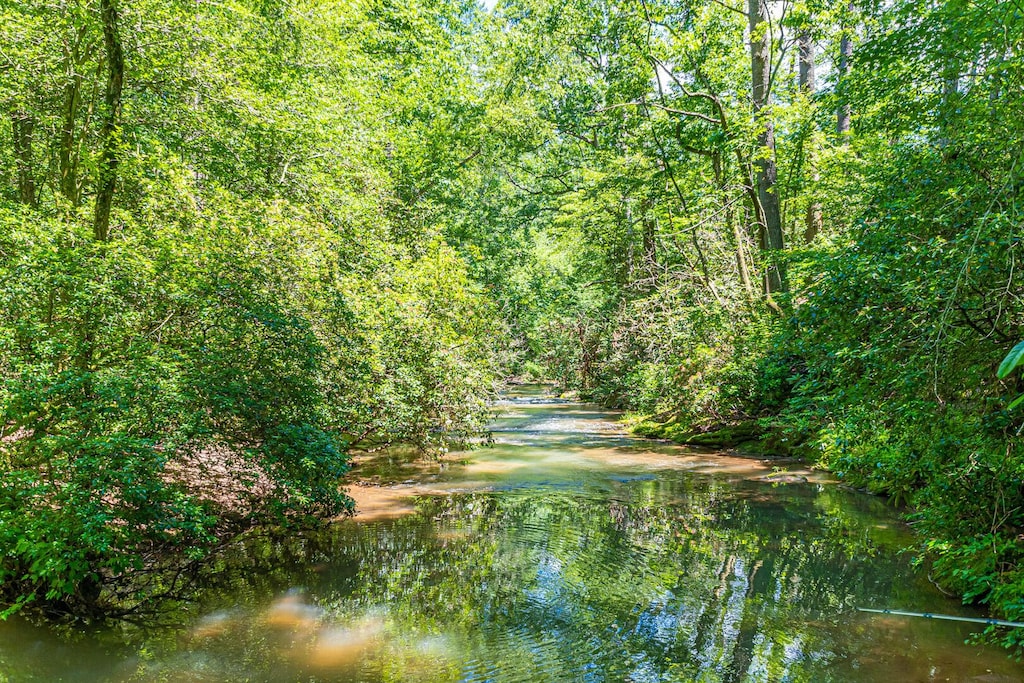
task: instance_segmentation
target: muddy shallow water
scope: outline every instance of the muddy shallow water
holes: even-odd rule
[[[531,387],[496,406],[495,445],[425,463],[396,452],[361,461],[354,473],[363,483],[350,487],[361,513],[326,530],[285,539],[255,540],[220,559],[226,569],[193,605],[167,623],[63,634],[14,619],[0,625],[0,682],[5,681],[940,681],[1024,681],[1024,668],[997,649],[963,644],[983,626],[857,612],[858,607],[980,615],[941,595],[898,550],[909,541],[908,531],[883,501],[841,488],[822,474],[794,468],[786,485],[763,480],[779,463],[700,452],[625,437],[610,412],[545,396],[543,387]]]

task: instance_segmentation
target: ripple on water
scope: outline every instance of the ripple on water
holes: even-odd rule
[[[196,598],[203,608],[188,621],[136,644],[113,647],[94,634],[67,641],[24,623],[0,623],[0,671],[11,680],[138,681],[495,681],[813,681],[1024,680],[1024,670],[999,651],[962,645],[974,629],[960,624],[857,613],[856,606],[895,607],[916,611],[974,612],[944,599],[898,550],[908,540],[906,528],[881,501],[829,485],[819,474],[787,466],[786,485],[776,476],[757,482],[778,463],[718,455],[632,439],[619,432],[612,413],[543,396],[543,387],[505,403],[512,416],[495,424],[498,445],[428,463],[397,452],[362,461],[356,471],[373,481],[351,487],[363,514],[324,530],[250,542],[223,555],[225,581]]]

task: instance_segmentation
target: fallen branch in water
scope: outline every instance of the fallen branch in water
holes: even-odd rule
[[[989,618],[963,617],[950,615],[927,613],[912,612],[896,610],[882,609],[856,608],[858,611],[862,612],[903,616],[928,618],[964,622],[977,623],[996,626],[1013,627],[1024,627],[1024,623],[1016,622],[1012,622]]]

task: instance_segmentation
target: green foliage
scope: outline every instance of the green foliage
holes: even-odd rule
[[[999,379],[1004,379],[1009,376],[1013,370],[1024,362],[1024,341],[1014,346],[1001,363],[997,371],[997,375]]]
[[[1016,345],[1007,355],[1001,363],[997,371],[997,375],[999,379],[1005,379],[1012,373],[1015,368],[1024,363],[1024,341]],[[1020,394],[1007,405],[1007,411],[1012,410],[1024,402],[1024,394]]]
[[[3,600],[17,608],[32,602],[94,615],[130,609],[152,597],[179,595],[181,570],[253,525],[306,523],[347,513],[352,505],[339,488],[353,450],[403,440],[435,453],[481,432],[497,370],[503,327],[463,261],[441,237],[440,191],[460,177],[451,160],[476,143],[475,105],[465,54],[472,15],[461,3],[313,5],[303,3],[204,5],[126,0],[117,4],[125,53],[125,89],[110,240],[95,240],[91,229],[106,68],[98,6],[23,4],[0,9],[5,56],[18,76],[0,84],[0,102],[15,123],[0,130],[0,428],[0,581]]]
[[[489,265],[478,275],[493,289],[526,357],[545,366],[549,376],[586,397],[631,410],[637,433],[685,441],[734,445],[736,429],[751,430],[764,450],[805,455],[912,513],[936,578],[1009,619],[1021,616],[1020,491],[1021,386],[1012,371],[1024,357],[1024,344],[1013,348],[994,378],[994,361],[1023,336],[1024,306],[1019,287],[1021,99],[1021,15],[1005,3],[901,2],[848,9],[801,2],[769,25],[774,65],[770,108],[750,116],[750,52],[745,18],[714,3],[554,3],[525,1],[504,4],[498,14],[508,22],[494,73],[546,142],[523,147],[510,167],[483,179],[484,197],[461,210],[486,212],[503,240],[468,229],[458,235],[481,248]],[[756,165],[770,158],[776,163],[791,293],[763,299],[759,280],[772,262],[757,218]],[[807,32],[833,66],[813,91],[803,88],[796,72],[796,32]],[[836,116],[847,105],[852,113],[852,130],[835,134]],[[774,152],[758,136],[766,120],[774,126]],[[821,214],[821,230],[808,229],[813,213]],[[852,57],[840,56],[841,44],[854,46]]]

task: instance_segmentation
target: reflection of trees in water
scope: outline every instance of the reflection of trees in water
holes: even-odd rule
[[[190,632],[170,628],[145,638],[147,655],[120,665],[132,681],[162,681],[173,673],[194,680],[514,681],[763,681],[877,680],[885,664],[904,657],[907,672],[948,669],[943,651],[952,641],[942,635],[930,643],[901,621],[880,633],[878,623],[852,620],[843,615],[862,603],[911,605],[922,596],[907,582],[907,564],[877,547],[902,545],[874,507],[878,501],[832,488],[779,487],[662,473],[657,480],[617,479],[583,490],[550,488],[420,499],[415,516],[364,524],[347,522],[316,532],[249,539],[219,556],[191,619],[178,611],[171,617],[194,622]],[[97,657],[92,678],[78,654],[43,657],[7,637],[0,651],[0,668],[17,673],[23,661],[52,661],[55,672],[68,671],[68,656],[80,661],[75,680],[123,680]],[[308,590],[280,598],[292,587]]]
[[[359,563],[350,588],[337,592],[331,608],[351,612],[355,605],[388,604],[397,623],[413,632],[451,634],[466,650],[467,668],[481,676],[500,671],[502,677],[579,678],[589,669],[601,679],[689,679],[739,681],[749,677],[777,680],[820,676],[828,661],[845,649],[823,621],[851,607],[889,594],[903,564],[875,552],[867,526],[834,504],[823,504],[809,493],[744,498],[722,483],[664,480],[634,482],[598,497],[551,492],[485,494],[421,500],[418,515],[388,523],[349,526],[338,550]]]
[[[858,604],[883,601],[898,589],[892,579],[906,568],[889,553],[875,553],[878,517],[861,498],[834,489],[784,488],[692,477],[678,472],[650,480],[609,481],[603,489],[514,491],[422,498],[415,516],[364,524],[348,522],[318,532],[255,538],[224,553],[210,569],[213,575],[196,602],[206,617],[185,641],[175,628],[146,639],[155,660],[141,661],[133,680],[157,680],[170,671],[204,672],[206,679],[249,677],[263,680],[338,680],[335,674],[313,666],[323,634],[346,634],[369,616],[384,614],[382,632],[360,655],[358,680],[702,680],[828,680],[828,662],[876,645],[873,634],[841,631],[830,619]],[[314,616],[300,628],[281,627],[268,611],[269,598],[301,585]],[[333,657],[347,656],[347,645],[330,651]]]

